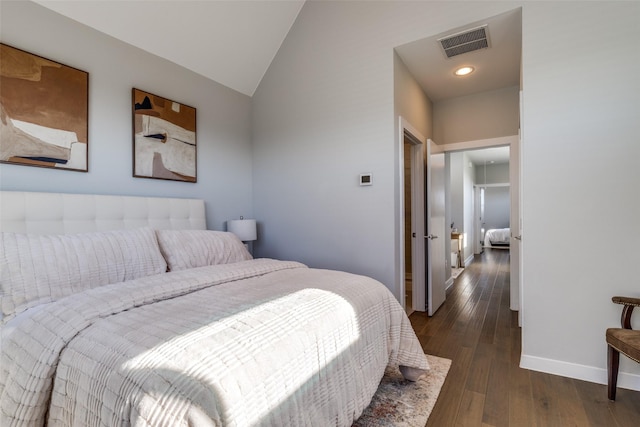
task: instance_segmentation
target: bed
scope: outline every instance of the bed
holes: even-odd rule
[[[0,192],[0,303],[2,332],[0,370],[0,425],[56,425],[227,426],[291,425],[350,426],[368,405],[387,367],[397,367],[408,380],[415,380],[430,367],[405,312],[384,285],[370,278],[338,271],[312,269],[298,262],[252,258],[240,240],[231,233],[205,230],[204,202],[196,200],[10,192]]]
[[[505,247],[510,245],[510,228],[504,228],[500,229],[489,229],[485,232],[484,243],[485,246]]]

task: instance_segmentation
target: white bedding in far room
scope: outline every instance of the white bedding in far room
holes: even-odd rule
[[[497,245],[504,246],[510,244],[510,228],[504,228],[500,229],[490,229],[486,231],[484,241],[484,246],[492,246]]]

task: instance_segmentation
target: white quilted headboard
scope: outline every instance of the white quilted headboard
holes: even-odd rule
[[[0,191],[0,231],[36,234],[68,234],[95,231],[138,228],[148,226],[158,229],[206,229],[206,222],[204,201],[199,199],[190,199],[80,194]]]

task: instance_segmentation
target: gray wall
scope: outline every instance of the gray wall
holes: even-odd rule
[[[605,356],[604,331],[619,324],[620,307],[609,302],[612,295],[640,296],[640,291],[634,273],[620,266],[634,265],[640,257],[640,200],[637,186],[640,181],[640,169],[636,164],[640,154],[639,134],[640,88],[640,53],[631,40],[640,40],[640,2],[600,2],[575,4],[562,2],[540,3],[532,2],[523,12],[524,115],[523,120],[523,189],[524,325],[523,348],[525,365],[560,371],[570,364],[598,367],[587,378],[604,379]],[[622,359],[622,371],[640,373],[637,364]],[[619,239],[621,226],[631,238]],[[571,239],[556,239],[570,230]],[[580,301],[573,309],[568,307],[567,301]],[[635,376],[635,386],[640,389],[640,377]],[[549,245],[555,236],[557,244]]]
[[[257,255],[300,260],[313,266],[331,268],[369,275],[381,281],[398,296],[395,282],[399,266],[396,255],[399,244],[396,208],[398,174],[396,122],[394,115],[394,46],[401,44],[401,40],[391,43],[383,38],[373,42],[371,38],[385,21],[385,11],[394,9],[392,3],[369,3],[365,10],[356,2],[306,2],[253,98],[254,166],[254,207],[256,215],[264,224],[264,237],[255,247]],[[363,187],[358,186],[358,175],[364,172],[373,173],[373,186]],[[370,7],[365,20],[361,14]]]
[[[463,152],[450,153],[449,161],[450,167],[449,173],[450,181],[449,197],[450,199],[451,219],[449,222],[449,226],[453,223],[455,228],[460,232],[464,232],[464,209],[465,203],[473,203],[472,199],[468,201],[465,201],[464,196],[464,165],[465,157]]]
[[[510,182],[509,171],[509,163],[497,163],[493,164],[480,164],[475,167],[475,184],[506,184]]]
[[[395,51],[393,52],[394,69],[394,102],[395,116],[401,116],[404,118],[426,138],[433,138],[433,104],[424,92]],[[396,120],[396,131],[398,123]]]
[[[470,162],[467,152],[462,152],[463,164],[463,188],[462,188],[464,204],[463,205],[463,228],[458,230],[463,232],[463,261],[465,264],[473,257],[474,251],[474,247],[473,243],[474,239],[476,222],[474,220],[475,216],[474,213],[475,207],[473,202],[474,198],[474,191],[475,165]]]
[[[395,51],[394,52],[394,117],[402,117],[426,138],[432,138],[433,126],[432,120],[433,112],[433,107],[431,102]],[[400,265],[401,261],[400,254],[400,250],[395,250],[395,264],[394,269],[397,275],[394,279],[395,286],[390,283],[388,286],[392,289],[395,288],[394,293],[399,300],[402,300],[399,294],[399,281],[404,280],[400,275],[401,270]],[[395,233],[395,247],[400,247],[400,241],[401,233]],[[395,198],[397,199],[401,191],[404,191],[399,184],[396,187]],[[400,220],[399,215],[399,211],[395,211],[395,223],[398,224]],[[399,131],[399,121],[396,121],[395,131],[397,135]],[[396,153],[396,165],[399,160],[399,150]],[[426,154],[428,144],[425,144],[424,149]],[[450,271],[446,270],[446,274],[450,277]],[[405,238],[405,245],[410,244]]]
[[[501,186],[499,187],[489,187],[485,188],[485,203],[484,216],[485,230],[494,229],[509,228],[510,220],[510,188],[507,186]]]
[[[125,44],[31,2],[1,2],[1,6],[0,33],[2,42],[61,63],[89,72],[89,173],[82,173],[6,164],[0,164],[0,189],[9,190],[134,195],[199,198],[206,200],[207,224],[210,229],[224,229],[224,221],[242,216],[252,216],[252,176],[250,130],[250,98],[172,63]],[[195,107],[197,112],[197,184],[138,178],[132,178],[132,128],[131,91],[135,87]]]
[[[470,161],[467,151],[452,152],[449,157],[450,159],[450,165],[449,176],[451,184],[449,191],[450,207],[451,211],[449,225],[453,222],[458,231],[463,234],[463,250],[462,259],[465,263],[473,257],[474,251],[474,247],[473,243],[475,234],[476,224],[474,220],[475,216],[474,195],[473,188],[478,168]]]
[[[434,103],[434,141],[439,144],[446,144],[486,139],[506,136],[517,135],[519,126],[519,86],[507,88],[439,101]]]
[[[254,168],[254,206],[256,215],[264,224],[265,238],[256,245],[260,255],[310,260],[313,265],[342,269],[372,275],[395,291],[397,225],[395,217],[399,176],[396,159],[397,138],[394,99],[394,73],[393,48],[523,6],[523,86],[524,90],[523,155],[523,363],[535,369],[604,381],[605,353],[603,330],[619,323],[619,308],[610,303],[610,296],[618,293],[639,296],[637,286],[620,265],[632,265],[640,255],[637,239],[626,239],[621,243],[615,230],[625,223],[627,235],[640,236],[639,208],[636,185],[640,180],[640,169],[631,164],[640,156],[640,123],[636,117],[640,107],[640,81],[636,77],[640,71],[635,40],[640,39],[640,3],[628,2],[307,2],[253,98]],[[357,187],[357,175],[364,172],[373,172],[374,186]],[[594,250],[584,252],[576,248],[591,248],[597,243],[603,248],[616,247],[616,251]],[[598,243],[593,241],[593,226],[605,227]],[[623,371],[639,373],[640,369],[623,361]],[[572,239],[556,239],[567,232],[567,224],[571,224]],[[580,294],[580,305],[566,305]]]

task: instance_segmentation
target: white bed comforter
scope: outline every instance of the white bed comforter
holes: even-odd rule
[[[350,426],[370,402],[387,365],[400,365],[428,370],[427,360],[402,308],[382,284],[366,277],[333,271],[310,269],[298,263],[261,259],[161,274],[97,288],[25,311],[3,327],[0,385],[1,412],[0,426],[47,425],[238,426]]]
[[[502,229],[490,229],[486,231],[485,236],[485,243],[489,242],[494,243],[500,243],[504,244],[510,242],[510,228],[504,228]]]

